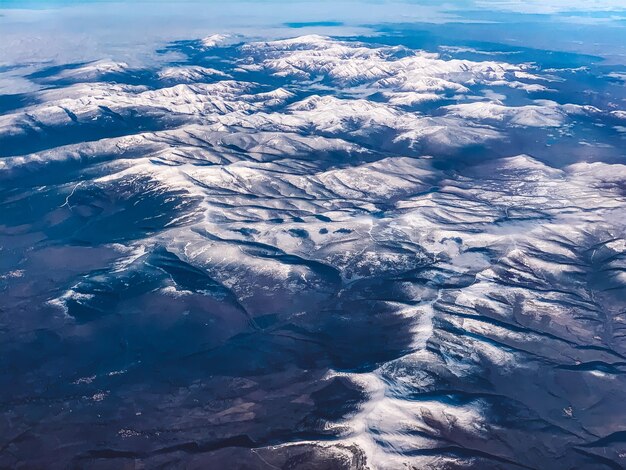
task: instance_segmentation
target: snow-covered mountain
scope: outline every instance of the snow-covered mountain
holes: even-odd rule
[[[623,436],[626,365],[626,169],[622,156],[626,110],[612,92],[591,97],[585,85],[597,78],[593,68],[577,74],[536,63],[507,63],[503,55],[483,53],[485,60],[466,60],[464,48],[441,48],[442,53],[312,35],[283,40],[237,44],[242,39],[213,34],[201,40],[173,44],[177,62],[153,70],[107,61],[51,69],[29,77],[38,87],[0,115],[0,308],[4,365],[0,467],[123,468],[130,465],[196,468],[621,468],[625,451]]]

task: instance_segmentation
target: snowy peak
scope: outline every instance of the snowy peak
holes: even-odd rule
[[[207,48],[213,48],[219,46],[232,38],[230,35],[220,34],[214,34],[206,37],[200,40],[202,45]]]

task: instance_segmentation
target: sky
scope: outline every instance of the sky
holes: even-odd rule
[[[139,65],[167,58],[153,51],[173,40],[200,38],[215,33],[240,34],[249,38],[279,38],[311,33],[330,35],[377,35],[380,27],[406,26],[432,28],[442,24],[455,24],[460,34],[473,38],[497,41],[514,45],[561,50],[598,55],[620,64],[626,64],[626,2],[619,0],[572,1],[557,0],[452,0],[446,3],[429,0],[337,0],[295,1],[291,0],[169,1],[160,0],[122,2],[109,0],[0,0],[0,70],[15,67],[37,67],[43,64],[62,64],[108,59]],[[288,23],[305,23],[295,31]],[[331,25],[305,25],[309,23],[332,22]],[[0,86],[8,80],[0,78]]]

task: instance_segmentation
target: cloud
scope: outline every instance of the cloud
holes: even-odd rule
[[[626,11],[626,5],[620,0],[576,0],[572,1],[564,0],[549,0],[545,1],[537,0],[479,0],[475,2],[478,7],[499,10],[509,11],[528,14],[554,14],[570,12],[619,12]]]

